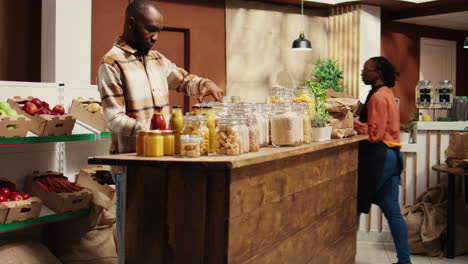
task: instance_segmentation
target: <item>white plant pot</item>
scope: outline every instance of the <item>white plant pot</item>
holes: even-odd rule
[[[400,132],[400,141],[402,144],[406,144],[410,143],[410,135],[412,134],[404,132]]]
[[[311,141],[316,142],[330,140],[331,138],[332,127],[331,126],[327,126],[325,127],[320,127],[314,128],[316,127],[311,128]]]

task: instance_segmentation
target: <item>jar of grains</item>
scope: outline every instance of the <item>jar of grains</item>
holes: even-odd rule
[[[224,116],[217,119],[216,136],[216,153],[219,155],[227,155],[232,156],[241,154],[241,137],[239,131],[239,122],[237,118],[233,116]]]
[[[249,151],[249,135],[248,122],[248,118],[245,116],[236,116],[239,123],[239,131],[241,139],[241,153],[248,153]]]
[[[254,113],[257,119],[258,139],[260,146],[267,146],[269,143],[269,117],[266,110],[267,109],[266,104],[256,104],[255,107]]]
[[[255,152],[259,151],[260,145],[258,135],[259,137],[259,131],[258,127],[257,116],[254,114],[248,114],[247,117],[247,124],[249,131],[249,152]]]
[[[302,117],[297,114],[294,110],[290,104],[279,104],[274,107],[272,112],[271,121],[271,137],[272,145],[277,146],[283,146],[298,145],[302,141],[303,133],[303,121]]]
[[[184,116],[184,126],[181,133],[183,135],[197,135],[201,137],[202,138],[201,149],[201,155],[208,155],[209,147],[209,130],[207,125],[206,118],[203,116],[186,116],[188,115]]]
[[[203,141],[201,137],[197,135],[182,135],[181,138],[181,156],[184,157],[189,157],[193,158],[202,156],[201,155],[201,142]]]

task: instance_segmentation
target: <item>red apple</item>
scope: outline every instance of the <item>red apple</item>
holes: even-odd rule
[[[26,193],[22,193],[22,196],[23,200],[26,200],[30,198],[31,196],[30,195]]]
[[[22,197],[21,193],[14,192],[14,194],[13,192],[10,199],[13,201],[19,201],[23,200],[23,195]]]
[[[35,115],[38,110],[38,108],[34,103],[28,102],[27,104],[26,102],[25,109],[26,113],[28,113],[30,115]]]
[[[33,98],[30,102],[35,104],[38,108],[41,108],[43,106],[43,102],[39,99],[37,98]]]
[[[0,203],[5,202],[7,201],[7,197],[3,195],[0,195]]]
[[[1,188],[0,191],[0,195],[3,195],[7,198],[9,198],[11,194],[11,190],[9,188],[3,187],[5,188]]]
[[[54,111],[49,114],[53,115],[62,115],[60,113],[56,112],[55,113]]]
[[[44,108],[42,108],[38,110],[37,113],[37,114],[41,115],[44,114],[48,114],[50,115],[51,113],[52,112]]]
[[[55,112],[61,114],[59,115],[63,115],[65,112],[65,110],[63,106],[59,104],[55,106],[52,110],[52,112]]]

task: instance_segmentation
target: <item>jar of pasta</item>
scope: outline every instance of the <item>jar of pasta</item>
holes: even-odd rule
[[[196,158],[201,156],[201,146],[202,138],[198,135],[182,135],[181,138],[181,156],[184,157]]]
[[[315,114],[315,106],[314,97],[312,92],[309,88],[305,87],[300,87],[295,89],[295,97],[293,100],[293,102],[299,103],[303,102],[308,104],[308,107],[309,115],[312,116]]]
[[[184,116],[184,126],[182,130],[182,135],[197,135],[201,137],[203,141],[202,140],[201,147],[201,155],[208,155],[209,149],[209,131],[206,120],[206,117],[202,116],[186,116],[188,115]]]
[[[224,116],[217,119],[216,136],[216,154],[221,155],[229,155],[227,156],[240,155],[241,153],[241,138],[239,130],[239,122],[237,118],[233,116]]]

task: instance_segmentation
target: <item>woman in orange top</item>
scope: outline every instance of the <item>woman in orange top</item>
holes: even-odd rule
[[[375,57],[368,60],[365,64],[361,74],[364,84],[372,86],[359,120],[354,120],[354,128],[360,134],[365,134],[369,136],[368,140],[360,142],[359,146],[358,185],[358,220],[361,213],[368,213],[371,203],[377,204],[381,209],[387,219],[392,235],[397,253],[398,264],[404,264],[411,263],[408,242],[408,234],[407,227],[400,210],[399,199],[399,190],[400,176],[402,169],[402,157],[400,151],[399,127],[400,125],[398,105],[391,89],[394,85],[398,74],[391,63],[385,57]]]

